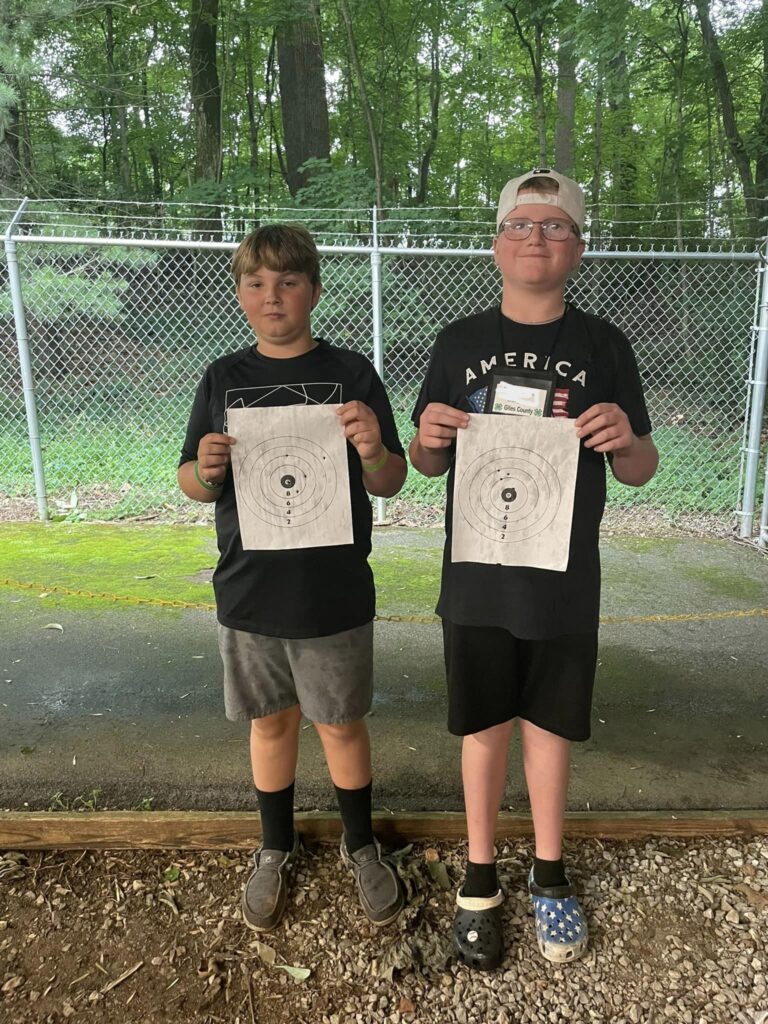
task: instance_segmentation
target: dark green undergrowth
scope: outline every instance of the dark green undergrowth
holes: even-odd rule
[[[68,519],[123,519],[165,509],[175,510],[189,505],[176,486],[176,472],[184,426],[180,421],[176,429],[133,416],[119,424],[112,421],[80,421],[75,429],[52,430],[44,436],[44,467],[52,514]],[[740,434],[713,438],[682,427],[660,427],[653,435],[663,461],[655,478],[642,488],[627,488],[608,478],[608,505],[613,508],[646,508],[664,510],[666,514],[685,513],[719,514],[731,512],[738,505]],[[31,456],[18,423],[0,435],[0,462],[4,467],[3,492],[12,498],[34,495]],[[414,509],[443,503],[444,479],[427,480],[411,469],[399,498]],[[405,410],[396,410],[401,438],[406,445],[413,432]],[[73,492],[79,499],[72,503]]]

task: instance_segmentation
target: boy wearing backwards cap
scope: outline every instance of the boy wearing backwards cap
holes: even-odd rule
[[[472,968],[492,969],[503,961],[502,902],[494,858],[495,823],[505,787],[508,747],[515,719],[519,720],[524,768],[535,832],[535,855],[529,878],[539,948],[546,959],[563,963],[581,956],[586,949],[587,925],[560,856],[572,742],[589,738],[592,692],[596,662],[600,583],[598,539],[605,498],[605,456],[617,481],[640,487],[654,475],[658,461],[635,359],[626,336],[608,322],[577,309],[564,298],[566,281],[583,254],[584,195],[576,182],[544,167],[509,181],[501,192],[493,251],[502,279],[501,305],[453,323],[439,333],[412,419],[418,430],[410,446],[411,463],[428,478],[448,472],[445,551],[438,613],[442,618],[449,701],[448,728],[462,738],[462,773],[469,839],[466,876],[458,893],[452,940],[457,957]],[[451,524],[456,435],[470,423],[468,413],[486,412],[489,387],[499,372],[524,383],[526,373],[546,380],[550,414],[572,418],[580,446],[567,571],[451,561]]]

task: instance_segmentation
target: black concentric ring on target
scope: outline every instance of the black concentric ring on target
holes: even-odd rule
[[[244,459],[240,475],[241,483],[240,493],[248,509],[261,520],[273,525],[288,528],[313,522],[320,518],[330,507],[336,494],[337,476],[332,460],[321,447],[308,439],[283,436],[269,439],[255,446]]]
[[[560,483],[554,467],[538,453],[523,448],[496,448],[475,458],[465,470],[458,484],[458,502],[462,515],[472,529],[488,539],[518,541],[530,539],[545,530],[555,518],[561,501]]]

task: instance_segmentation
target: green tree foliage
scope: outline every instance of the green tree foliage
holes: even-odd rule
[[[342,207],[376,199],[384,207],[442,207],[446,222],[476,218],[470,208],[489,205],[506,178],[556,154],[571,164],[595,206],[597,233],[619,245],[649,236],[679,242],[742,232],[747,223],[742,180],[723,115],[721,92],[694,0],[452,0],[312,0],[319,17],[326,84],[331,159],[305,166],[307,186],[294,197],[300,205]],[[160,204],[174,200],[241,207],[293,205],[287,184],[286,139],[302,111],[282,111],[277,40],[289,21],[307,12],[307,0],[221,0],[204,8],[215,19],[222,148],[214,172],[203,168],[191,89],[189,44],[193,6],[190,0],[135,4],[72,0],[66,17],[46,0],[0,0],[0,186],[38,196],[140,199]],[[758,196],[768,180],[767,0],[713,1],[708,7],[733,98],[733,112]]]

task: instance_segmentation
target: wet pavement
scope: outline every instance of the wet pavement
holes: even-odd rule
[[[0,588],[0,807],[16,809],[96,805],[109,808],[246,809],[255,806],[248,762],[247,725],[225,721],[212,612],[114,605],[85,609],[61,603],[53,616],[62,629],[47,628],[52,618],[34,592]],[[766,808],[768,799],[768,618],[739,612],[768,608],[768,561],[755,550],[728,540],[612,538],[603,542],[603,625],[591,740],[574,746],[570,809]],[[376,628],[376,696],[370,720],[375,766],[375,805],[382,810],[461,810],[459,740],[447,734],[439,625],[384,621]],[[306,722],[302,732],[296,803],[303,809],[332,808],[332,790],[314,729]],[[382,528],[373,535],[380,557],[414,547],[440,547],[441,532]],[[505,806],[519,811],[527,807],[517,744],[511,755]]]

